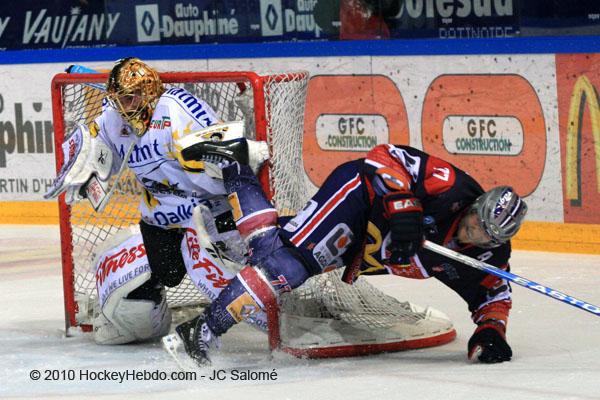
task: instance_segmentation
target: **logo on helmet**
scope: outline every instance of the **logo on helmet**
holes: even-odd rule
[[[510,203],[511,200],[513,196],[513,192],[510,189],[506,189],[503,194],[502,194],[495,207],[493,213],[495,217],[497,217],[502,214],[502,213],[507,207]]]

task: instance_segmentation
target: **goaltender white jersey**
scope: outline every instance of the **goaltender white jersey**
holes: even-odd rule
[[[159,98],[148,129],[143,136],[138,137],[130,126],[108,102],[104,101],[102,114],[90,125],[90,133],[106,142],[113,151],[113,173],[117,171],[125,158],[128,166],[135,174],[138,180],[145,189],[139,206],[143,220],[149,224],[169,228],[182,226],[191,218],[193,208],[200,203],[206,205],[215,216],[229,209],[222,182],[211,178],[205,173],[201,162],[185,162],[181,156],[181,149],[177,144],[177,140],[190,133],[202,129],[220,121],[215,111],[205,102],[197,98],[183,88],[170,88]]]

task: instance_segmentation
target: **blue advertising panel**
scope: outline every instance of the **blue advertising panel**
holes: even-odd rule
[[[336,37],[326,36],[315,22],[313,11],[316,0],[207,0],[179,1],[175,0],[133,1],[108,0],[84,6],[78,1],[56,1],[41,5],[39,1],[27,0],[14,4],[3,3],[0,7],[0,49],[4,50],[126,46],[145,45],[211,43],[230,43],[268,41],[322,40]]]
[[[600,35],[600,0],[566,0],[560,1],[532,0],[129,0],[56,0],[52,1],[22,0],[17,2],[0,2],[0,50],[60,49],[109,47],[223,43],[311,41],[348,39],[436,38],[445,39],[504,38],[517,36],[586,34]]]

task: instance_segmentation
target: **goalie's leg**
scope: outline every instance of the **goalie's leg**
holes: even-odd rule
[[[165,286],[170,287],[175,287],[181,282],[186,273],[186,267],[181,252],[181,243],[184,237],[184,230],[180,229],[166,229],[156,226],[151,225],[141,220],[139,224],[145,247],[149,264],[152,271],[153,278]]]

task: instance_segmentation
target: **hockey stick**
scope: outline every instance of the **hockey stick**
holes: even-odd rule
[[[68,67],[64,70],[68,73],[94,74],[102,73],[98,71],[91,68],[80,65],[73,64]],[[106,91],[106,85],[99,83],[87,83],[85,85],[104,92]]]
[[[600,308],[596,306],[535,282],[506,271],[486,263],[472,258],[426,240],[422,243],[424,248],[436,253],[463,263],[467,265],[517,284],[524,287],[565,303],[599,316],[600,316]]]

